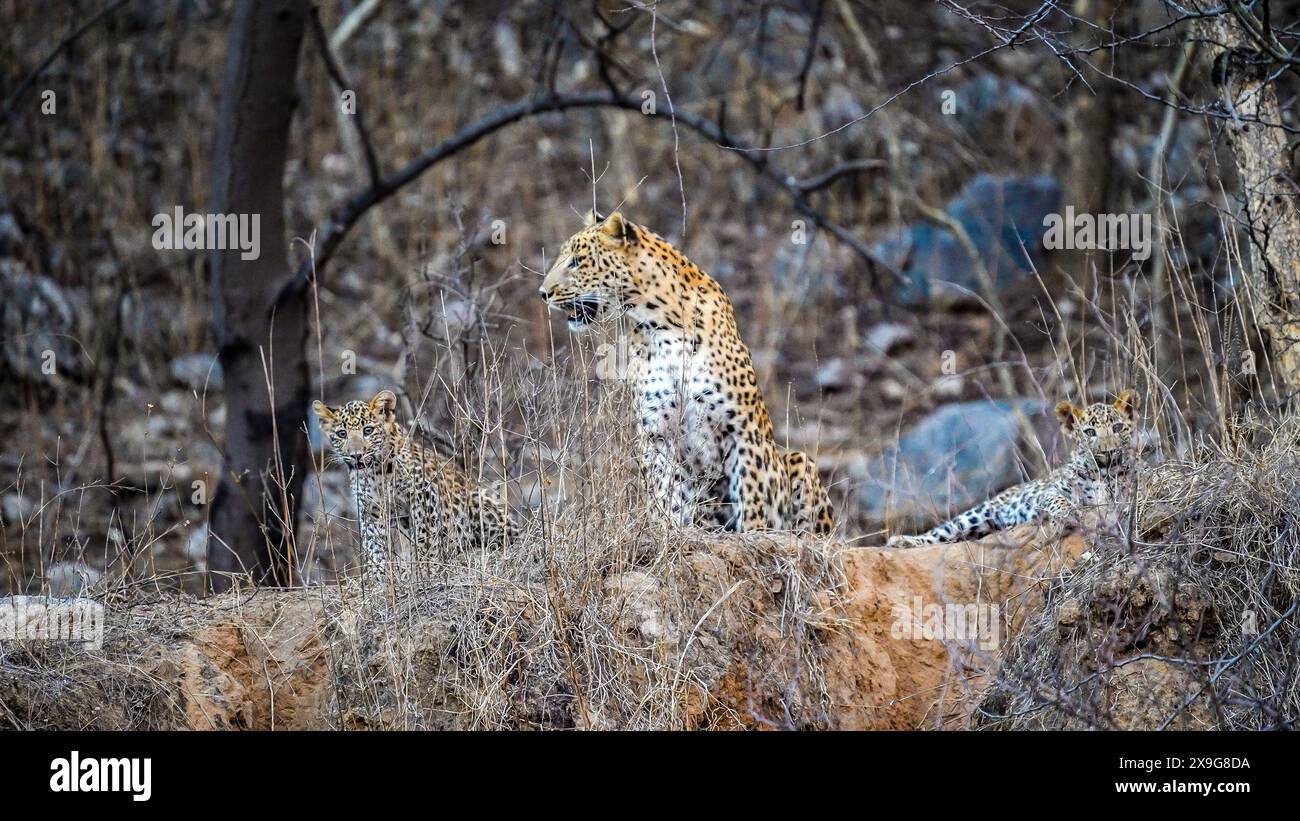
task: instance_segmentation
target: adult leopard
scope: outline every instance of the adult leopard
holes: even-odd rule
[[[636,383],[642,461],[659,497],[676,525],[713,524],[737,531],[781,530],[827,535],[834,529],[833,511],[815,465],[805,454],[778,446],[748,350],[738,332],[732,305],[720,285],[661,237],[615,212],[603,220],[591,215],[588,226],[564,242],[539,291],[550,306],[566,313],[570,330],[581,331],[598,322],[622,318],[630,337],[629,377]]]

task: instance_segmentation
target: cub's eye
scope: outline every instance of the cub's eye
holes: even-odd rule
[[[346,437],[346,428],[339,428],[333,431],[334,437],[341,439]]]
[[[1096,429],[1092,427],[1087,427],[1089,428],[1085,428],[1083,432],[1085,436],[1089,437],[1093,437],[1096,433]]]
[[[367,436],[373,435],[375,431],[375,426],[371,425],[366,425],[363,429],[363,434]]]
[[[575,269],[579,266],[580,260],[576,257],[571,257],[570,261],[566,267],[570,269]]]
[[[1124,428],[1123,423],[1117,423],[1119,422],[1113,424],[1112,429],[1114,433],[1122,433]]]

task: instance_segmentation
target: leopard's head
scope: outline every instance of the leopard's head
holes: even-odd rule
[[[640,229],[617,212],[600,220],[594,213],[588,215],[588,225],[565,242],[541,285],[540,294],[550,306],[566,313],[570,330],[582,330],[594,323],[620,314],[625,304],[642,292],[635,261],[642,237]]]
[[[392,390],[382,390],[369,401],[352,401],[333,409],[317,399],[313,404],[313,410],[319,418],[322,432],[329,442],[335,457],[350,468],[378,466],[391,455],[393,439],[391,435],[397,429],[396,414],[397,400]]]
[[[1131,455],[1135,412],[1139,398],[1135,391],[1127,390],[1121,393],[1113,403],[1095,403],[1082,409],[1068,402],[1060,402],[1055,409],[1055,413],[1069,439],[1079,448],[1084,449],[1098,467],[1108,467],[1120,465]]]

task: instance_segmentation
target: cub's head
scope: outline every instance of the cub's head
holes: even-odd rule
[[[319,419],[323,435],[327,438],[336,457],[350,468],[377,466],[390,455],[392,448],[390,433],[396,430],[396,396],[391,390],[382,390],[369,401],[352,401],[333,409],[317,399],[313,404],[313,410]]]
[[[625,220],[620,213],[616,212],[601,221],[594,213],[588,215],[588,226],[566,241],[542,283],[540,294],[551,307],[566,312],[570,330],[581,330],[596,322],[617,315],[628,301],[636,297],[641,290],[634,261],[643,238],[637,226]]]
[[[1130,389],[1121,393],[1113,403],[1095,403],[1082,410],[1068,402],[1060,402],[1055,409],[1055,413],[1068,437],[1077,445],[1086,448],[1099,468],[1117,464],[1125,460],[1131,451],[1135,412],[1138,401],[1138,394]]]

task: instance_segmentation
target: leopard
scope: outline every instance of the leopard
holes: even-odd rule
[[[1082,409],[1067,401],[1059,402],[1053,411],[1072,446],[1067,461],[1044,478],[1016,485],[920,535],[895,535],[888,539],[886,548],[902,548],[972,540],[1022,524],[1037,522],[1046,524],[1049,538],[1060,535],[1067,527],[1080,521],[1080,517],[1087,509],[1104,509],[1115,504],[1135,462],[1133,435],[1138,396],[1135,391],[1125,390],[1112,402],[1096,402]]]
[[[368,401],[355,400],[333,408],[316,399],[312,406],[331,449],[332,461],[343,464],[348,472],[349,484],[358,508],[365,573],[376,580],[388,579],[397,553],[394,526],[412,542],[417,562],[438,555],[437,550],[506,549],[518,539],[518,531],[503,500],[488,488],[482,486],[449,458],[417,441],[398,424],[396,393],[385,388]]]
[[[589,213],[585,227],[563,242],[538,291],[549,307],[566,315],[569,330],[578,333],[615,322],[628,336],[626,377],[634,389],[639,460],[655,502],[674,526],[702,526],[735,532],[776,531],[828,535],[835,527],[834,512],[814,461],[806,453],[786,448],[777,443],[751,356],[739,333],[733,305],[721,285],[662,237],[616,211],[605,217]]]

